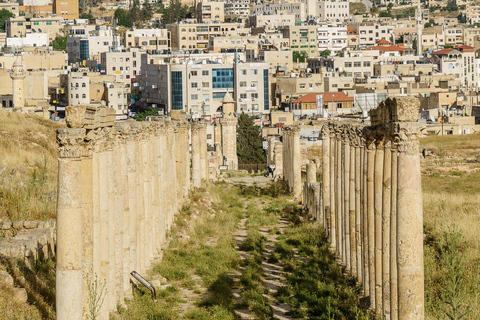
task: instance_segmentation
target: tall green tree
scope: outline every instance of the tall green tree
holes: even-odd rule
[[[119,8],[115,10],[114,16],[117,21],[117,24],[121,26],[123,26],[127,28],[131,28],[133,25],[133,21],[130,16],[130,12],[124,9],[120,8]]]
[[[67,46],[67,36],[61,37],[63,36],[56,36],[56,37],[51,43],[53,49],[59,51],[66,50]]]
[[[238,120],[237,139],[237,152],[238,160],[239,164],[264,164],[266,160],[263,152],[261,134],[258,128],[254,125],[253,118],[245,114],[241,114]]]
[[[170,2],[169,6],[165,8],[161,11],[162,13],[162,23],[164,27],[168,24],[178,22],[184,19],[193,17],[193,8],[186,5],[182,5],[181,0],[174,0]]]
[[[14,17],[14,14],[7,10],[3,9],[1,10],[0,11],[0,30],[1,32],[5,32],[6,26],[6,22],[10,17]]]

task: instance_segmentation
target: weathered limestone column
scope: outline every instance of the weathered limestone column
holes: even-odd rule
[[[137,154],[136,158],[137,162],[136,168],[137,168],[137,233],[137,272],[144,273],[145,269],[145,231],[144,233],[145,225],[145,205],[144,198],[145,200],[144,189],[144,171],[145,169],[143,165],[143,152],[144,127],[144,123],[139,123],[137,134],[138,138],[137,143]]]
[[[363,173],[361,179],[362,186],[361,191],[361,198],[362,232],[362,239],[363,253],[362,257],[363,263],[363,280],[364,294],[366,297],[370,297],[370,271],[369,258],[370,254],[369,243],[368,206],[367,202],[368,200],[368,150],[367,141],[365,135],[363,135],[363,141],[361,149],[361,155],[362,171]]]
[[[350,246],[350,222],[349,218],[350,202],[350,185],[349,187],[350,179],[350,149],[349,128],[345,124],[344,135],[342,141],[342,153],[343,173],[342,184],[343,194],[342,192],[343,204],[342,216],[343,224],[343,246],[344,256],[343,260],[347,270],[351,273]]]
[[[384,147],[383,184],[382,224],[382,275],[383,311],[382,315],[384,320],[390,320],[391,311],[390,304],[390,237],[391,201],[391,141],[386,140]]]
[[[316,164],[314,163],[308,163],[306,166],[306,178],[307,184],[312,184],[316,183]]]
[[[114,220],[110,221],[115,225],[115,230],[114,245],[113,249],[115,258],[115,264],[113,267],[115,295],[116,295],[116,305],[119,303],[124,303],[124,294],[123,287],[124,283],[123,260],[123,252],[124,248],[123,243],[123,224],[124,226],[123,217],[123,196],[126,191],[123,187],[122,172],[125,168],[121,161],[123,150],[122,146],[123,144],[121,133],[117,131],[118,127],[115,127],[115,136],[114,141],[115,145],[112,153],[114,173],[113,175],[114,181],[113,180],[114,194]]]
[[[366,158],[367,168],[367,196],[366,200],[367,210],[367,221],[368,243],[368,257],[369,285],[370,307],[371,309],[375,309],[376,305],[375,293],[376,295],[375,279],[375,220],[374,203],[375,199],[374,178],[375,156],[375,144],[372,137],[367,136],[368,141],[367,142]]]
[[[201,167],[200,144],[199,140],[200,128],[198,124],[193,124],[191,127],[191,137],[192,159],[192,182],[193,186],[197,188],[201,186]]]
[[[391,203],[390,210],[391,208],[390,223],[390,296],[391,320],[398,320],[398,300],[397,279],[398,275],[397,270],[397,199],[397,159],[398,155],[396,142],[392,143],[391,168]]]
[[[57,257],[56,280],[56,314],[58,320],[82,319],[83,298],[82,293],[83,282],[82,259],[83,254],[82,227],[82,182],[81,159],[83,151],[83,146],[86,130],[77,128],[57,130],[57,139],[59,143],[59,164],[58,187],[57,218]]]
[[[207,152],[206,131],[206,124],[202,123],[200,126],[199,136],[200,148],[200,154],[201,170],[200,168],[201,174],[201,180],[203,181],[207,181],[208,179],[208,161]]]
[[[301,165],[302,165],[301,161],[300,138],[300,131],[299,127],[295,126],[291,128],[292,165],[293,170],[292,171],[293,197],[298,200],[302,199],[301,198],[302,185],[301,184]]]
[[[337,162],[335,161],[336,155],[336,142],[335,138],[336,136],[334,124],[330,124],[330,186],[330,214],[329,221],[330,219],[329,229],[329,233],[330,247],[333,251],[337,250],[336,225],[336,210],[337,206],[336,201],[336,174],[337,168],[336,166]]]
[[[279,179],[283,179],[283,146],[282,142],[277,142],[275,143],[274,154],[275,154],[274,158],[275,168],[274,178],[275,180]]]
[[[364,289],[363,268],[364,263],[363,256],[363,250],[365,250],[364,246],[362,245],[363,241],[363,217],[362,213],[363,211],[361,207],[362,203],[361,198],[363,194],[363,185],[362,180],[363,176],[362,172],[363,168],[363,146],[360,145],[361,141],[360,136],[361,132],[357,127],[356,132],[356,138],[354,147],[355,159],[355,232],[356,254],[357,269],[356,274],[358,281],[363,284]]]
[[[83,314],[87,314],[89,309],[88,302],[88,287],[94,279],[93,266],[94,219],[93,200],[93,153],[92,151],[93,147],[92,143],[86,143],[83,149],[83,155],[81,159],[81,179],[82,201],[82,224],[83,253],[82,251],[83,259]]]
[[[355,128],[350,128],[350,147],[350,156],[349,163],[350,167],[349,174],[349,226],[350,233],[349,238],[350,244],[349,242],[350,255],[349,259],[350,263],[350,271],[353,276],[357,277],[357,253],[356,240],[357,236],[356,231],[356,223],[355,208],[356,204],[355,193],[356,172],[355,167],[355,163],[356,159],[355,154],[355,147],[354,143],[355,139]]]
[[[159,191],[161,195],[161,209],[158,215],[158,226],[159,224],[158,233],[159,231],[157,246],[161,247],[165,243],[166,239],[166,219],[168,203],[167,195],[169,184],[166,178],[167,174],[166,157],[167,159],[166,150],[167,139],[166,137],[167,131],[165,126],[162,126],[160,130],[160,138],[158,142],[159,146],[160,155],[158,158],[158,164],[160,176],[160,180]]]
[[[383,137],[379,136],[376,140],[376,146],[374,170],[374,189],[375,195],[374,199],[375,233],[375,298],[375,308],[380,313],[383,307],[382,304],[383,300],[382,277],[382,224],[382,220],[383,216],[382,212],[383,198],[382,196],[383,192],[383,174],[384,154]]]
[[[324,215],[324,221],[322,221],[323,225],[328,237],[330,237],[330,222],[329,224],[330,218],[330,156],[331,158],[330,149],[330,137],[329,126],[328,124],[324,124],[321,131],[322,137],[322,204],[323,204],[321,209]]]
[[[129,215],[128,230],[130,246],[130,262],[131,270],[138,271],[137,256],[137,228],[138,222],[137,220],[138,216],[137,203],[138,205],[137,195],[138,191],[137,190],[138,185],[137,182],[137,141],[136,143],[137,135],[137,126],[133,122],[131,125],[132,132],[128,137],[127,146],[127,159],[128,191],[129,189],[128,197]]]
[[[398,318],[403,320],[424,319],[424,274],[423,251],[423,220],[420,157],[418,137],[420,129],[418,124],[413,122],[396,124],[396,133],[399,140],[398,144],[397,183],[397,223],[398,293]],[[401,100],[396,99],[397,107],[406,113],[410,111],[408,122],[414,120],[418,111],[418,100],[413,98],[406,98]]]
[[[342,214],[343,205],[342,196],[342,143],[341,136],[342,132],[340,126],[337,126],[336,131],[336,155],[335,159],[336,165],[335,169],[336,181],[335,193],[336,203],[336,223],[337,253],[342,257],[343,248],[342,233],[343,231]]]
[[[113,157],[114,140],[113,131],[113,127],[105,128],[109,132],[109,136],[106,142],[106,163],[105,163],[107,174],[107,180],[102,183],[107,183],[108,197],[106,201],[108,201],[107,220],[106,224],[108,229],[106,242],[107,248],[106,252],[108,252],[107,257],[109,262],[108,267],[108,271],[107,292],[109,292],[105,301],[106,304],[108,300],[109,310],[115,310],[117,303],[117,297],[116,268],[116,221],[115,176],[115,171]]]

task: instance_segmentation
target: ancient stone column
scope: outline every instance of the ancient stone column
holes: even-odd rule
[[[361,191],[361,210],[362,232],[362,243],[363,253],[362,257],[363,263],[363,282],[364,294],[366,297],[370,297],[370,279],[369,258],[370,254],[369,243],[369,235],[368,212],[368,203],[367,205],[368,197],[368,151],[367,142],[364,135],[361,151],[362,174],[361,181],[362,186]]]
[[[397,176],[398,178],[397,169],[397,149],[396,143],[392,143],[391,166],[391,203],[390,210],[391,208],[390,223],[390,293],[391,301],[390,299],[391,319],[394,320],[398,320],[398,302],[397,279],[398,276],[397,271],[397,205]]]
[[[328,236],[330,236],[329,228],[330,228],[330,171],[330,156],[331,158],[330,149],[330,137],[329,126],[328,124],[324,124],[321,131],[322,137],[322,205],[322,210],[324,215],[325,221],[322,221],[325,230]]]
[[[82,229],[83,225],[82,218],[82,170],[81,158],[83,153],[83,146],[86,130],[78,128],[58,129],[57,136],[59,143],[59,163],[58,186],[57,219],[57,257],[56,280],[56,311],[57,319],[65,320],[76,319],[81,320],[83,312],[83,298],[82,294],[83,280],[82,262],[83,250]]]
[[[363,162],[362,164],[363,147],[360,147],[360,138],[358,137],[360,134],[360,130],[357,129],[356,132],[357,137],[354,148],[355,150],[355,233],[356,255],[357,268],[356,275],[359,282],[363,284],[364,281],[363,276],[363,254],[364,246],[362,245],[363,239],[363,232],[362,228],[363,226],[362,217],[363,219],[361,204],[361,196],[363,195],[362,182],[362,176]]]
[[[81,179],[82,201],[82,224],[83,253],[83,268],[84,272],[83,277],[83,311],[85,315],[88,311],[88,287],[94,278],[93,269],[93,257],[94,227],[93,193],[93,168],[92,151],[93,147],[92,143],[86,143],[84,147],[83,157],[81,159]]]
[[[316,164],[314,163],[310,163],[306,165],[306,178],[307,184],[312,184],[316,183]]]
[[[137,237],[137,272],[144,273],[145,269],[145,235],[144,231],[145,227],[145,214],[144,177],[143,154],[144,149],[142,145],[143,145],[144,133],[144,123],[139,123],[137,134],[138,138],[137,143],[137,153],[136,158],[137,162],[136,166],[137,172]]]
[[[129,215],[128,230],[130,246],[130,262],[131,270],[138,271],[137,256],[137,237],[138,213],[137,206],[138,202],[137,197],[137,188],[138,186],[137,181],[138,177],[137,172],[137,144],[136,140],[137,136],[136,134],[137,128],[136,123],[131,125],[132,133],[128,136],[127,149],[127,159],[128,191],[129,189],[128,197]]]
[[[199,140],[200,128],[198,124],[194,124],[191,128],[191,134],[192,162],[192,182],[193,186],[197,188],[201,186],[201,169],[200,144]]]
[[[335,128],[333,124],[330,124],[330,186],[330,203],[329,232],[330,248],[335,252],[337,247],[336,230],[336,210],[337,206],[336,201],[336,174],[337,170],[335,158],[336,158],[336,149]]]
[[[292,160],[292,171],[293,197],[298,200],[301,200],[301,193],[302,189],[301,180],[301,165],[302,165],[301,161],[300,138],[300,129],[296,126],[292,128],[291,134]]]
[[[355,210],[356,202],[355,193],[356,171],[355,164],[356,158],[355,153],[354,138],[355,140],[354,131],[353,127],[350,132],[350,157],[349,162],[350,166],[349,181],[349,227],[350,233],[349,240],[350,258],[349,256],[350,264],[350,271],[353,276],[357,277],[357,253],[356,240],[357,236],[356,231],[356,221]]]
[[[125,168],[121,161],[123,150],[122,145],[123,143],[121,133],[115,131],[115,145],[112,153],[113,161],[112,165],[114,172],[113,176],[114,198],[113,220],[111,221],[115,226],[115,230],[114,245],[113,249],[115,258],[115,264],[113,267],[113,272],[115,281],[114,283],[114,287],[116,291],[116,305],[119,303],[124,303],[124,294],[123,287],[124,283],[123,260],[123,227],[124,223],[123,210],[123,196],[126,191],[123,187],[122,172]]]
[[[342,259],[343,247],[343,243],[342,239],[343,227],[342,214],[343,210],[342,191],[342,150],[343,148],[341,136],[342,132],[342,129],[339,125],[336,129],[336,155],[335,159],[336,165],[335,169],[336,179],[336,188],[335,192],[336,204],[336,228],[337,248],[337,252]]]
[[[398,318],[403,320],[424,319],[424,274],[423,251],[423,220],[420,157],[418,137],[419,133],[419,125],[413,122],[396,124],[396,133],[399,140],[398,144],[397,181],[397,225],[398,293]],[[397,107],[409,108],[409,104],[413,104],[412,119],[418,111],[418,100],[410,98],[404,102],[406,106],[401,106],[397,99]]]
[[[391,200],[391,142],[387,140],[384,146],[383,183],[383,188],[382,221],[382,275],[383,311],[382,315],[384,320],[390,320],[391,311],[390,308],[390,236]]]
[[[106,221],[107,230],[108,229],[106,242],[107,250],[104,252],[108,252],[107,258],[109,262],[108,267],[108,271],[107,292],[109,292],[105,301],[106,304],[108,299],[109,310],[115,310],[117,305],[118,297],[117,298],[118,291],[116,277],[116,221],[115,176],[115,170],[113,158],[113,149],[114,145],[113,129],[111,127],[106,128],[109,132],[109,136],[106,142],[106,160],[104,164],[107,175],[107,179],[102,182],[107,184],[107,196],[106,201],[108,201],[108,205]]]
[[[376,295],[375,278],[376,273],[375,270],[375,215],[374,206],[375,198],[374,179],[375,157],[375,144],[372,137],[367,136],[368,141],[367,142],[366,158],[367,168],[367,195],[366,199],[367,213],[367,221],[368,243],[368,267],[370,306],[371,309],[375,309],[376,304],[375,293]]]
[[[350,246],[350,221],[349,217],[350,203],[350,185],[349,187],[350,179],[350,141],[348,132],[349,128],[345,126],[344,136],[342,142],[343,146],[342,149],[343,176],[342,180],[342,184],[343,194],[342,192],[343,204],[342,216],[343,224],[343,246],[344,256],[343,260],[347,270],[351,273]]]
[[[201,175],[201,180],[203,181],[207,181],[208,179],[208,162],[207,151],[206,130],[206,124],[202,123],[200,128],[199,135],[200,149]]]
[[[382,223],[383,213],[382,215],[383,196],[382,198],[383,190],[383,174],[384,154],[383,137],[377,137],[376,142],[376,146],[374,170],[374,189],[375,194],[374,198],[375,234],[375,301],[375,307],[378,312],[381,312],[383,299],[382,276]]]

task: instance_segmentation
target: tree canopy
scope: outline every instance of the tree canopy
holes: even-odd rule
[[[127,10],[120,8],[116,9],[114,15],[115,19],[117,19],[117,24],[126,28],[130,28],[136,25],[142,24],[142,22],[147,22],[151,20],[153,16],[153,6],[149,1],[145,1],[141,5],[139,0],[134,0],[131,4],[130,8]]]
[[[53,49],[59,51],[66,50],[67,46],[67,36],[61,37],[63,36],[56,36],[56,37],[51,43]]]
[[[253,120],[254,118],[242,113],[238,119],[237,140],[237,152],[238,160],[239,164],[262,164],[266,162],[262,147],[262,142],[261,135],[259,130],[254,124]]]
[[[1,10],[0,11],[0,30],[1,32],[5,32],[6,26],[6,22],[10,17],[14,17],[14,14],[7,10],[3,9]]]
[[[162,25],[165,26],[168,24],[178,22],[184,19],[193,17],[193,7],[187,6],[182,4],[180,0],[174,0],[170,2],[169,6],[164,8],[161,10],[162,16]]]
[[[328,49],[321,51],[320,54],[321,57],[329,57],[331,55],[331,51]]]

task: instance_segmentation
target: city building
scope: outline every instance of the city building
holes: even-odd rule
[[[197,18],[199,23],[212,22],[225,22],[225,2],[202,1],[197,4],[196,8],[197,10]]]

